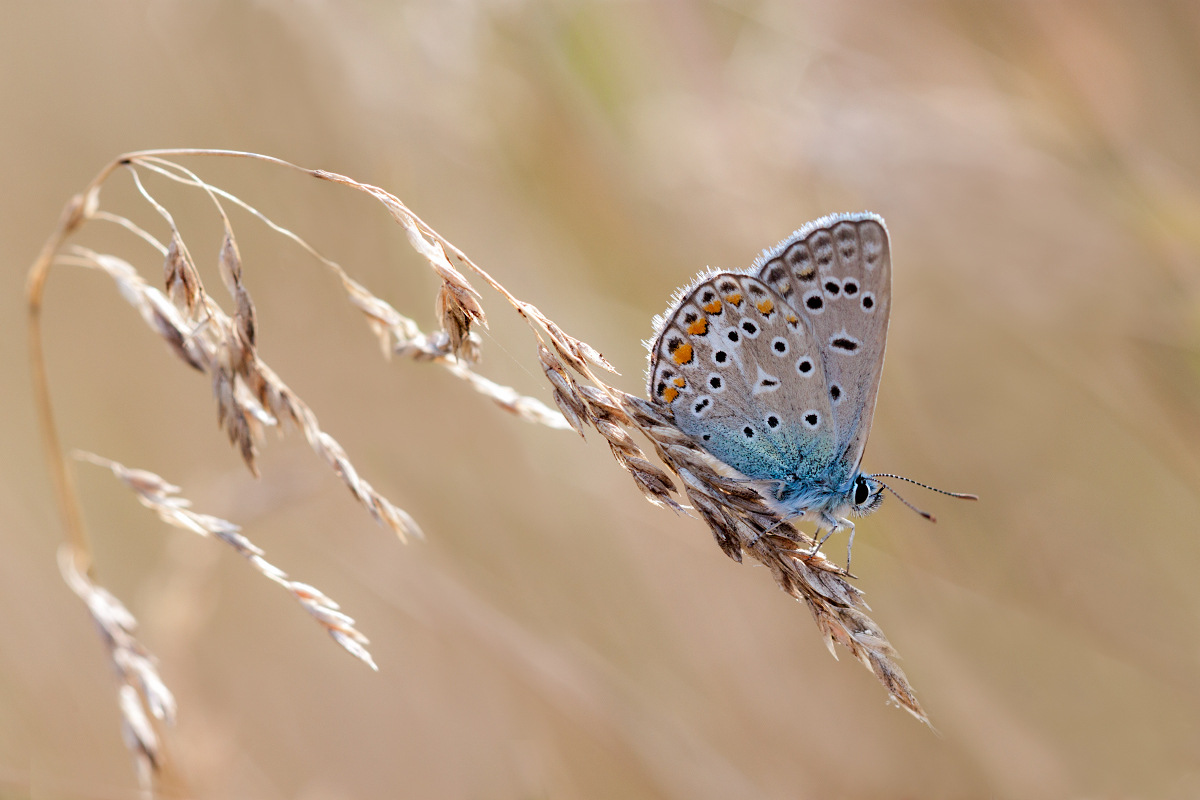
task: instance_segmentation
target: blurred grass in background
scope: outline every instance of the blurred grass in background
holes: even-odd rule
[[[166,528],[100,471],[79,472],[101,582],[129,604],[181,707],[168,743],[201,798],[1019,798],[1200,796],[1200,304],[1200,6],[1186,2],[523,2],[516,0],[207,3],[8,3],[0,13],[2,212],[0,463],[0,797],[134,797],[135,787],[102,648],[54,564],[60,531],[37,442],[26,364],[21,281],[64,202],[115,154],[140,147],[225,147],[263,152],[387,187],[515,292],[604,353],[638,392],[651,317],[701,267],[739,268],[809,218],[866,207],[886,216],[894,240],[895,298],[888,360],[866,465],[982,495],[977,505],[912,494],[941,519],[932,527],[894,502],[859,527],[854,570],[941,737],[892,707],[865,669],[829,658],[804,609],[781,594],[764,571],[726,560],[701,523],[649,507],[600,444],[515,421],[433,366],[380,360],[376,344],[327,271],[244,215],[234,215],[265,357],[310,404],[375,486],[416,516],[431,538],[406,548],[378,529],[298,439],[268,443],[255,483],[217,432],[207,381],[181,368],[101,275],[57,269],[45,313],[49,365],[65,441],[180,482],[199,510],[237,520],[282,568],[334,595],[372,638],[379,676],[337,649],[280,593],[214,544]],[[430,328],[435,281],[379,207],[360,195],[255,163],[187,162],[304,236],[398,308]],[[502,304],[485,295],[492,325],[481,373],[549,400],[528,335]],[[197,193],[162,187],[199,260],[213,267],[221,231]],[[161,260],[120,232],[91,227],[84,240],[127,257],[154,280]],[[159,224],[120,177],[104,197],[150,227]]]

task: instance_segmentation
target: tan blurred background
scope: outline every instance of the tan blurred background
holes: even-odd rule
[[[419,519],[430,539],[404,547],[375,525],[297,437],[268,442],[255,483],[217,432],[208,381],[179,365],[102,276],[60,268],[50,278],[46,323],[49,366],[66,447],[84,447],[179,482],[201,510],[237,520],[277,565],[335,597],[373,640],[378,676],[338,649],[286,595],[221,546],[164,526],[100,469],[77,470],[102,582],[129,605],[181,706],[169,745],[198,798],[351,798],[1200,798],[1200,17],[1196,2],[910,2],[413,0],[409,2],[7,2],[0,6],[0,324],[0,449],[0,797],[134,798],[107,659],[83,607],[59,579],[53,552],[62,538],[33,422],[21,291],[25,270],[67,199],[116,153],[150,146],[250,148],[387,187],[515,292],[606,353],[629,391],[642,391],[643,340],[673,290],[706,265],[736,269],[811,217],[867,207],[886,216],[894,239],[895,297],[889,352],[866,465],[982,495],[978,505],[906,491],[941,519],[930,526],[893,500],[859,527],[854,570],[939,733],[892,707],[869,672],[825,652],[807,611],[781,593],[765,570],[725,559],[702,524],[649,506],[599,442],[513,420],[434,366],[382,360],[372,337],[324,268],[243,214],[233,217],[260,316],[262,355],[305,398],[373,484]],[[186,162],[306,236],[380,295],[430,328],[435,281],[380,207],[358,194],[260,164]],[[482,373],[549,401],[528,334],[494,294]],[[218,227],[197,196],[159,183],[215,288]],[[155,281],[162,260],[130,238],[94,225],[79,240],[127,256]],[[103,201],[163,232],[120,175]]]

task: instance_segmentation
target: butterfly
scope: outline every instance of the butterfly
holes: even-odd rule
[[[884,359],[891,302],[891,256],[888,231],[881,216],[866,212],[826,216],[808,223],[759,257],[747,271],[707,271],[677,293],[665,314],[655,319],[656,337],[649,345],[648,393],[653,403],[671,409],[676,425],[709,454],[747,479],[782,520],[805,519],[826,532],[813,552],[834,532],[849,529],[847,570],[854,536],[852,517],[868,514],[880,507],[884,485],[860,468],[874,413]]]

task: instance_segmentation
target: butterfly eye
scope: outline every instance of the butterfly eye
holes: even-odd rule
[[[860,477],[856,482],[854,498],[854,505],[862,505],[870,497],[870,490],[867,482]]]

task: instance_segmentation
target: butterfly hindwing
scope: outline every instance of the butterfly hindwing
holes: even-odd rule
[[[713,455],[753,479],[790,480],[819,473],[832,457],[835,443],[833,409],[827,393],[819,347],[810,323],[764,282],[746,274],[724,272],[708,275],[684,293],[668,312],[652,348],[649,378],[651,399],[672,408],[677,425]]]
[[[764,253],[753,272],[788,301],[810,324],[833,410],[838,457],[851,472],[857,468],[870,430],[884,358],[890,306],[891,282],[890,243],[882,218],[870,213],[834,215],[816,220]]]

